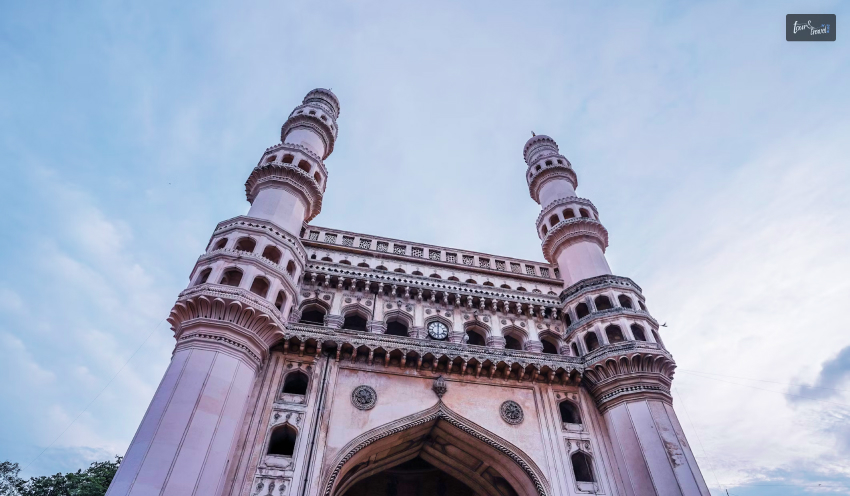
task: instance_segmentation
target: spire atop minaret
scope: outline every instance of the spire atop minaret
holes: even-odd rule
[[[575,189],[578,185],[577,177],[569,161],[560,152],[557,144],[550,136],[533,134],[523,147],[523,156],[528,168],[526,174],[530,196],[543,208],[537,220],[537,230],[540,237],[545,258],[551,263],[557,263],[566,287],[585,278],[612,273],[603,254],[608,242],[608,233],[598,220],[598,214],[591,201],[576,197]]]

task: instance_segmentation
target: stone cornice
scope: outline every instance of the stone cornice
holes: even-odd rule
[[[603,275],[581,280],[575,283],[561,292],[559,298],[562,303],[584,293],[598,289],[605,288],[621,288],[630,289],[642,296],[642,289],[634,281],[629,278],[615,275]]]
[[[438,358],[445,355],[451,361],[458,357],[467,362],[473,359],[482,364],[488,361],[494,364],[504,363],[510,366],[516,364],[524,369],[531,365],[542,371],[543,369],[555,371],[562,369],[569,373],[582,371],[582,358],[561,355],[547,354],[456,343],[374,333],[343,330],[333,330],[328,327],[289,323],[285,332],[285,339],[297,338],[301,342],[311,339],[321,343],[334,342],[339,346],[347,344],[356,349],[364,346],[372,350],[382,349],[389,353],[398,350],[404,354],[414,351],[421,356],[430,354]]]
[[[597,243],[604,253],[608,245],[608,233],[602,224],[593,219],[577,217],[563,220],[551,228],[543,239],[542,246],[544,257],[551,263],[557,263],[557,255],[560,250],[577,242],[585,240]]]
[[[535,171],[531,168],[532,177],[528,180],[529,188],[529,192],[533,200],[539,203],[539,193],[541,188],[544,183],[552,179],[563,179],[571,183],[574,190],[578,187],[578,182],[576,174],[571,167],[564,164],[556,164],[545,166],[539,171]]]
[[[293,164],[271,163],[254,168],[245,185],[248,202],[253,202],[260,190],[269,187],[275,187],[289,191],[301,197],[307,209],[305,222],[310,220],[321,212],[323,193],[316,181],[305,172]]]
[[[549,210],[560,205],[574,205],[576,204],[589,207],[598,217],[598,212],[594,204],[589,200],[575,196],[552,200],[550,203],[543,207],[536,221],[536,225],[539,227],[545,216],[549,214]]]
[[[459,282],[433,279],[426,276],[418,276],[388,272],[333,263],[310,261],[307,265],[305,272],[313,272],[335,276],[359,279],[389,285],[408,286],[425,290],[437,291],[476,297],[490,298],[502,301],[518,302],[549,307],[557,307],[561,303],[556,297],[540,293],[535,293],[503,289]]]

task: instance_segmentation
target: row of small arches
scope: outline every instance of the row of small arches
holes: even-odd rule
[[[627,341],[626,337],[620,327],[614,323],[605,327],[604,332],[609,344],[613,344],[621,342]],[[595,331],[591,330],[585,334],[583,340],[586,352],[591,352],[599,348],[601,344],[599,337]],[[647,333],[643,327],[636,323],[629,326],[635,340],[639,341],[648,342]],[[661,344],[661,338],[655,330],[649,329],[656,343]],[[572,352],[576,356],[580,356],[577,344],[575,341],[570,344]]]
[[[612,301],[608,295],[598,295],[592,300],[596,311],[602,311],[615,308]],[[591,309],[586,302],[579,302],[573,309],[576,318],[579,320],[591,314]],[[632,298],[625,294],[618,294],[617,300],[621,307],[629,309],[635,309]],[[564,312],[567,327],[572,325],[572,319],[569,312]],[[642,311],[647,311],[646,306],[642,301],[638,299],[638,305]]]
[[[243,278],[243,274],[242,270],[236,267],[229,267],[224,270],[218,284],[235,287],[240,287]],[[248,290],[262,298],[268,298],[269,290],[271,286],[269,279],[261,275],[256,275]],[[209,267],[201,271],[194,285],[204,284],[207,283],[213,269]],[[280,289],[275,300],[274,306],[283,312],[286,302],[286,294]]]
[[[309,175],[312,170],[312,165],[307,161],[302,159],[298,162],[297,167]],[[295,157],[291,154],[284,154],[281,159],[281,163],[292,165]],[[313,174],[313,179],[321,186],[322,182],[321,175],[317,170]],[[277,155],[273,154],[266,158],[266,163],[274,163],[277,159]]]
[[[333,259],[327,255],[319,259],[324,262],[334,263]],[[390,271],[387,267],[382,265],[378,265],[373,269],[381,271]],[[344,265],[353,265],[349,260],[343,259],[335,262]],[[402,274],[408,274],[405,270],[399,267],[391,272]],[[450,276],[445,280],[455,282],[461,282],[459,278],[455,276]],[[420,270],[414,270],[409,275],[420,276],[425,276]],[[495,287],[494,283],[490,281],[486,281],[480,284],[487,287]],[[435,279],[441,279],[443,277],[435,272],[427,277]],[[371,268],[369,264],[362,262],[356,265],[360,268]],[[499,288],[509,290],[513,289],[509,284],[501,284]],[[479,284],[475,279],[468,279],[463,282],[470,284]],[[519,286],[514,290],[519,291],[528,291],[525,287]],[[535,288],[530,292],[542,294],[541,290]],[[547,294],[553,296],[558,295],[554,292],[550,290]],[[318,257],[314,253],[310,258],[315,260]],[[307,276],[305,273],[305,281]]]
[[[541,231],[544,236],[548,233],[550,227],[553,227],[562,221],[557,212],[554,213],[549,216],[549,226],[544,223],[541,228]],[[564,220],[578,217],[572,208],[566,208],[561,213]],[[582,218],[588,218],[595,219],[595,216],[588,210],[584,208],[579,208],[579,212],[578,216]]]
[[[240,251],[248,253],[254,253],[257,243],[255,239],[250,237],[241,237],[236,242],[233,249],[236,251]],[[261,255],[264,258],[276,264],[280,264],[282,257],[282,252],[275,246],[270,244],[265,247]],[[293,260],[289,260],[286,266],[286,271],[290,278],[294,276],[296,269],[296,265]],[[223,249],[227,246],[228,238],[222,238],[214,244],[213,250]]]

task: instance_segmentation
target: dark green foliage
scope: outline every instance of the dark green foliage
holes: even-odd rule
[[[116,472],[121,461],[121,457],[116,457],[116,461],[98,462],[93,463],[85,471],[79,470],[75,473],[57,474],[50,476],[33,477],[27,480],[19,477],[19,467],[17,463],[5,462],[0,463],[0,496],[104,496]]]

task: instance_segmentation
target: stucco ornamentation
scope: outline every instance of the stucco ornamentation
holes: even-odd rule
[[[432,390],[441,400],[443,395],[447,392],[447,385],[445,380],[441,374],[435,380],[432,386]]]
[[[377,393],[372,387],[365,385],[357,386],[352,392],[351,399],[353,405],[360,410],[369,410],[373,408],[377,401]]]
[[[511,400],[507,400],[500,405],[500,413],[503,420],[507,423],[513,425],[520,424],[524,419],[524,414],[522,409],[519,404]]]

